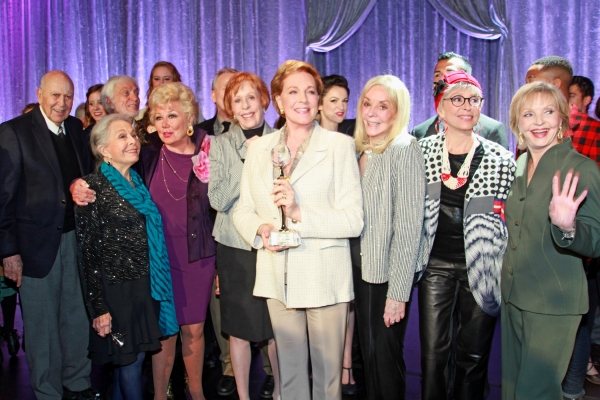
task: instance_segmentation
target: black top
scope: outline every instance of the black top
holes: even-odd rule
[[[95,318],[106,313],[108,309],[103,299],[103,284],[111,285],[137,279],[149,274],[149,251],[145,217],[118,193],[102,172],[97,171],[84,178],[90,188],[96,192],[96,201],[84,207],[76,206],[75,211],[77,227],[78,258],[85,301],[91,318]]]
[[[74,147],[71,141],[67,138],[67,134],[60,136],[49,130],[47,131],[51,136],[52,140],[58,159],[65,193],[64,202],[66,206],[64,220],[61,232],[66,233],[75,229],[74,212],[74,204],[69,190],[71,183],[82,175],[80,169]]]
[[[87,146],[91,148],[90,143],[91,132],[93,129],[95,125],[95,122],[93,122],[87,127],[83,130],[83,138]]]
[[[242,131],[247,140],[255,136],[262,136],[264,129],[264,121],[263,123],[260,127],[247,130],[242,129]]]
[[[437,228],[435,238],[431,252],[431,256],[448,262],[466,262],[465,253],[463,222],[463,216],[465,196],[469,185],[477,169],[480,164],[484,154],[483,146],[479,144],[472,159],[466,184],[455,190],[449,188],[442,184],[441,188],[440,209]],[[450,167],[452,176],[456,177],[460,169],[466,158],[467,154],[449,154]]]

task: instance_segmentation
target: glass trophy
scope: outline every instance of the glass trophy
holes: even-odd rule
[[[111,337],[113,341],[118,347],[122,347],[124,344],[124,336],[127,334],[115,333],[110,333]]]
[[[300,246],[301,242],[300,236],[298,232],[294,230],[289,230],[286,225],[286,217],[282,206],[281,209],[282,224],[280,231],[272,231],[269,238],[269,246],[294,247]],[[289,164],[291,157],[291,153],[288,147],[284,143],[279,143],[271,150],[272,161],[274,165],[280,169],[280,179],[286,179],[282,168]]]

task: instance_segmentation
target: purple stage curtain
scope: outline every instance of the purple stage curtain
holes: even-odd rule
[[[225,66],[256,73],[264,79],[268,86],[278,66],[287,59],[303,59],[305,49],[306,5],[304,1],[270,0],[220,0],[208,1],[186,0],[159,0],[149,1],[127,0],[2,0],[0,4],[0,13],[3,17],[0,27],[0,55],[3,65],[0,71],[0,122],[18,116],[25,104],[37,101],[35,92],[41,76],[51,69],[62,69],[70,75],[75,85],[75,107],[85,100],[85,94],[89,86],[106,81],[111,75],[124,74],[136,77],[140,86],[142,107],[146,104],[146,93],[150,71],[155,62],[162,60],[173,62],[181,73],[183,82],[191,87],[199,98],[203,116],[210,119],[216,111],[210,96],[212,80],[216,71]],[[276,112],[270,106],[266,121],[273,122],[276,118]]]
[[[0,30],[0,94],[0,122],[19,114],[25,103],[36,101],[35,90],[43,73],[52,69],[63,69],[73,78],[75,85],[75,104],[82,102],[87,88],[116,74],[128,74],[138,79],[144,106],[149,72],[156,60],[172,61],[181,72],[183,81],[193,89],[199,98],[203,115],[208,119],[216,112],[210,98],[211,79],[219,68],[228,66],[257,73],[268,85],[278,65],[287,59],[304,59],[307,44],[325,40],[338,45],[341,33],[354,31],[361,19],[357,13],[348,13],[354,18],[345,22],[328,17],[316,22],[309,12],[309,0],[157,0],[150,2],[135,0],[2,0],[0,4],[0,15],[4,16]],[[378,0],[370,12],[365,8],[363,24],[338,47],[325,53],[314,53],[314,64],[323,75],[337,73],[348,77],[351,89],[350,117],[355,115],[356,101],[365,82],[376,74],[391,73],[401,77],[411,92],[413,107],[411,127],[434,115],[431,85],[437,54],[444,51],[454,51],[468,57],[473,67],[473,74],[482,84],[485,98],[484,113],[507,123],[509,102],[515,90],[524,83],[525,72],[533,60],[546,55],[562,55],[572,62],[575,74],[587,76],[600,86],[600,70],[598,66],[600,43],[600,0],[511,0],[504,11],[496,5],[506,0],[472,0],[475,8],[459,10],[461,18],[475,13],[478,26],[495,26],[503,33],[502,23],[506,27],[507,39],[486,40],[470,36],[457,29],[426,0]],[[310,36],[308,31],[326,21],[324,34]],[[266,121],[273,122],[277,115],[270,106]],[[467,4],[458,0],[436,0],[448,4]],[[341,0],[321,0],[332,8]],[[497,35],[493,28],[477,35]],[[488,15],[484,11],[489,4],[495,5]]]
[[[510,42],[502,44],[500,39],[488,40],[476,38],[459,31],[427,2],[420,0],[380,0],[354,35],[339,47],[327,53],[315,53],[315,64],[323,75],[338,73],[349,79],[351,91],[349,115],[354,116],[360,91],[370,77],[384,73],[390,73],[396,75],[405,82],[410,91],[413,105],[411,127],[419,124],[434,114],[431,86],[434,65],[438,54],[445,51],[454,51],[467,57],[473,66],[473,74],[482,85],[485,98],[484,113],[505,123],[508,131],[508,107],[513,94],[525,82],[525,72],[533,61],[546,55],[558,55],[569,59],[573,66],[575,74],[589,77],[597,84],[596,99],[600,91],[600,71],[598,67],[600,43],[600,1],[596,0],[514,0],[507,2],[505,19],[494,22],[504,21]],[[509,132],[509,140],[513,150],[515,142]],[[504,50],[504,68],[499,64]],[[495,9],[494,13],[501,13],[502,9]],[[482,0],[488,5],[491,0]],[[498,72],[502,73],[501,78],[497,78]]]
[[[490,40],[500,39],[497,63],[499,67],[495,69],[494,83],[487,96],[496,99],[495,117],[509,127],[509,109],[512,95],[520,85],[516,80],[511,80],[507,73],[512,65],[512,52],[506,49],[512,48],[512,36],[508,30],[506,23],[506,0],[482,0],[471,2],[463,2],[456,0],[429,0],[435,9],[453,26],[461,32],[476,38]],[[515,147],[513,142],[511,148]]]

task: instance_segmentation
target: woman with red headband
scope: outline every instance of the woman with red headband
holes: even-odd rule
[[[422,377],[422,399],[447,399],[449,388],[454,387],[454,399],[476,400],[483,399],[490,351],[496,320],[500,312],[500,276],[502,260],[507,243],[507,231],[504,220],[504,204],[514,178],[515,166],[511,153],[499,145],[478,136],[478,122],[483,102],[481,87],[475,78],[463,71],[447,72],[435,85],[434,94],[436,109],[439,117],[438,134],[419,141],[425,158],[427,188],[423,236],[420,254],[420,267],[423,271],[418,290]],[[455,345],[455,374],[447,370],[451,354],[454,312],[457,316],[458,324]],[[446,376],[454,377],[454,382],[447,382]]]

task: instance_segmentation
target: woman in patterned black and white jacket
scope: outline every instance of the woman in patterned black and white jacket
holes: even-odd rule
[[[454,377],[454,398],[469,400],[483,399],[490,351],[496,320],[500,312],[500,273],[508,235],[504,218],[504,205],[513,180],[516,167],[511,153],[500,146],[477,135],[480,112],[483,101],[481,87],[475,78],[463,71],[453,71],[445,74],[434,89],[435,104],[440,121],[439,134],[419,141],[425,158],[427,189],[423,235],[419,257],[422,274],[418,289],[423,399],[446,399],[448,390],[446,376]],[[455,346],[455,373],[447,372],[453,331],[453,315],[456,310],[458,325]]]

